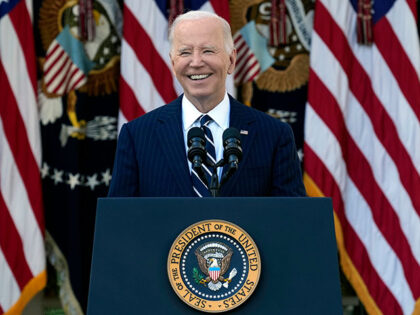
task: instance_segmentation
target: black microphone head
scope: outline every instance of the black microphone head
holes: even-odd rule
[[[227,162],[231,160],[234,156],[238,161],[236,162],[240,162],[242,158],[242,151],[239,131],[235,128],[232,127],[227,129],[223,132],[224,160]]]
[[[238,139],[240,142],[240,135],[239,131],[235,128],[233,127],[229,127],[231,128],[227,128],[223,133],[223,143],[228,139],[233,138]]]
[[[204,142],[205,140],[205,136],[204,132],[201,128],[197,127],[193,127],[188,131],[187,135],[187,139],[188,147],[190,147],[192,143],[192,139],[195,138],[200,138],[201,141],[201,138]]]
[[[201,128],[197,127],[193,127],[188,131],[187,138],[188,150],[187,154],[189,161],[195,165],[192,167],[198,167],[206,159],[205,140],[205,136],[204,132]]]

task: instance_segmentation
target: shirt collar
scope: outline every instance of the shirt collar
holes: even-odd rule
[[[213,109],[207,113],[217,124],[220,127],[224,130],[228,128],[229,126],[230,104],[227,92],[225,92],[225,95],[222,101]],[[182,109],[183,127],[185,131],[189,130],[192,126],[202,114],[188,99],[184,93],[182,100]]]

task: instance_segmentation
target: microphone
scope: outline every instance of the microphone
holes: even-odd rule
[[[206,158],[205,141],[205,136],[204,132],[201,128],[197,127],[192,127],[188,132],[187,137],[188,151],[187,156],[188,154],[188,159],[192,164],[192,168],[204,182],[208,184],[207,180],[202,167],[203,162]]]
[[[224,182],[233,175],[234,172],[238,169],[238,165],[242,158],[242,151],[239,131],[234,127],[226,129],[223,133],[224,161],[228,166],[227,172],[223,176],[222,182]]]

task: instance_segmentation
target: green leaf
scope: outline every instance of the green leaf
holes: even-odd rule
[[[193,270],[193,278],[196,283],[200,283],[200,282],[204,277],[205,276],[200,273],[199,273],[198,269],[194,267]]]

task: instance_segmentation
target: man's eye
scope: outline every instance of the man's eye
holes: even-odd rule
[[[211,50],[204,50],[204,53],[209,54],[213,53],[215,51]]]
[[[184,51],[182,52],[180,52],[180,56],[186,56],[190,55],[190,52]]]

